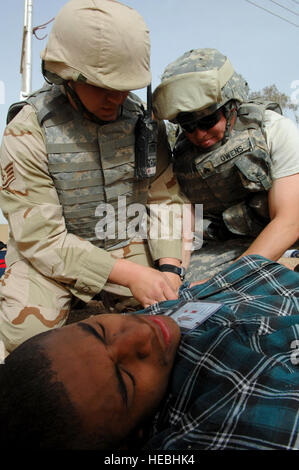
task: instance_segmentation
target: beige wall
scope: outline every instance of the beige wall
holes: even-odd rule
[[[2,243],[7,243],[8,237],[8,225],[6,224],[0,224],[0,241],[4,242]]]

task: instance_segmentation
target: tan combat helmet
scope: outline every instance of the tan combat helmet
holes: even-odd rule
[[[150,63],[150,46],[149,31],[142,17],[133,9],[114,0],[70,0],[57,14],[46,48],[41,53],[45,78],[52,83],[61,84],[68,80],[78,81],[103,88],[121,91],[127,91],[139,89],[149,85],[151,80]]]
[[[232,101],[240,103],[247,99],[248,89],[248,85],[241,75],[236,73],[232,65],[227,57],[215,49],[204,48],[189,51],[167,66],[162,77],[162,82],[156,89],[153,95],[153,108],[155,115],[158,119],[166,119],[176,123],[176,118],[179,113],[196,113],[198,119],[205,116],[213,113],[221,107]]]

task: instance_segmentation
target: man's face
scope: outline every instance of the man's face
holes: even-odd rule
[[[91,317],[84,321],[72,324],[56,330],[46,339],[46,347],[58,380],[63,382],[82,420],[83,426],[90,430],[100,427],[120,441],[142,421],[155,412],[165,392],[180,337],[179,327],[170,317],[145,315],[104,314]]]
[[[214,126],[210,128],[205,130],[197,128],[191,133],[185,132],[188,139],[195,145],[199,147],[204,150],[207,150],[214,145],[222,140],[224,136],[226,125],[226,118],[221,110],[221,116],[218,122]]]
[[[113,121],[117,119],[119,111],[119,107],[123,104],[127,97],[129,92],[125,91],[110,90],[76,82],[72,82],[73,88],[78,95],[82,102],[88,110],[101,120],[106,121]]]

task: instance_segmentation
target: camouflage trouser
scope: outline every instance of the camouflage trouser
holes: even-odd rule
[[[192,252],[190,264],[186,274],[186,280],[190,282],[198,281],[212,276],[218,273],[222,270],[226,268],[248,248],[252,241],[252,239],[237,238],[224,241],[205,241],[202,247],[198,250]]]
[[[27,339],[44,331],[62,326],[67,322],[74,297],[66,286],[42,275],[25,260],[19,260],[7,268],[4,274],[0,279],[0,340],[4,343],[6,350],[10,352]],[[105,294],[101,299],[101,293],[96,300],[103,300],[107,312],[118,311],[133,311],[141,308],[132,296],[131,291],[127,288],[107,283],[105,287]],[[113,255],[117,258],[126,258],[146,266],[151,265],[147,247],[143,244],[132,243],[132,245],[114,251]]]
[[[64,286],[44,277],[37,271],[25,260],[21,260],[14,263],[6,271],[0,280],[0,338],[4,343],[7,351],[11,352],[14,348],[27,339],[43,331],[61,326],[66,322],[70,309],[72,297],[70,293]]]

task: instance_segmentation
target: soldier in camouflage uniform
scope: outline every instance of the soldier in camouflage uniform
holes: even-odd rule
[[[299,131],[292,121],[282,116],[279,104],[247,100],[248,85],[245,80],[235,72],[228,58],[215,49],[198,49],[187,52],[165,68],[162,81],[153,94],[153,108],[157,118],[166,119],[178,125],[180,130],[173,152],[175,172],[183,191],[193,204],[203,204],[203,241],[201,249],[193,250],[187,280],[202,280],[217,273],[243,254],[259,254],[277,261],[287,249],[297,242],[299,234]]]
[[[129,91],[149,86],[151,79],[149,64],[150,46],[148,29],[140,15],[132,9],[113,0],[70,0],[56,16],[47,46],[41,54],[44,74],[47,82],[43,88],[30,96],[27,101],[11,107],[1,149],[2,190],[0,194],[1,208],[10,225],[6,259],[7,269],[1,280],[0,303],[0,338],[9,352],[26,339],[42,331],[62,326],[66,322],[72,299],[80,299],[87,302],[99,293],[105,291],[111,299],[130,298],[144,306],[163,300],[176,298],[181,281],[179,274],[182,257],[182,239],[156,240],[117,232],[120,219],[119,200],[125,209],[136,203],[148,207],[162,202],[170,208],[182,204],[178,186],[170,165],[170,154],[164,124],[149,124],[153,139],[157,140],[157,170],[150,160],[146,177],[137,178],[135,145],[138,134],[137,125],[142,117],[144,110],[141,100]],[[116,234],[104,230],[103,219],[110,228],[116,227]],[[106,208],[112,211],[112,219],[102,218]],[[154,268],[166,264],[167,273]]]

